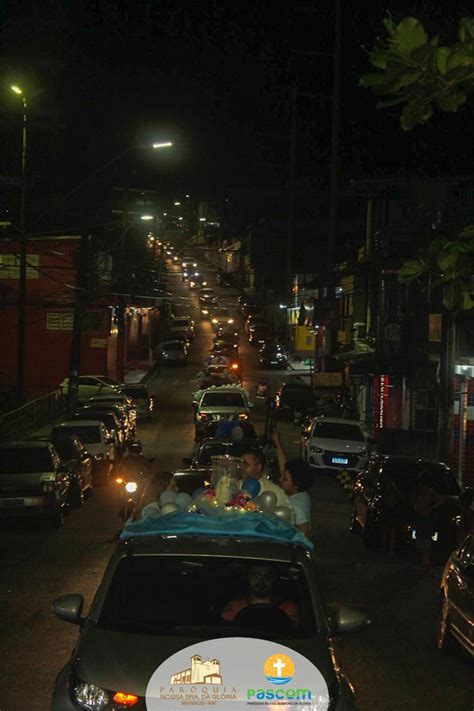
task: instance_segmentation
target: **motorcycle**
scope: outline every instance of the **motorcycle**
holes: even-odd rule
[[[126,520],[128,519],[139,500],[143,492],[152,470],[141,463],[141,467],[136,467],[135,471],[130,467],[124,467],[122,471],[115,476],[115,482],[118,488],[118,516]],[[154,457],[147,460],[150,464],[154,461]]]

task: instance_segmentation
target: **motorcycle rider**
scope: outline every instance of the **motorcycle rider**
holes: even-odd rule
[[[121,460],[120,469],[127,478],[133,478],[139,475],[148,476],[152,473],[150,462],[143,454],[143,450],[141,442],[138,440],[134,440],[128,447],[129,453]]]

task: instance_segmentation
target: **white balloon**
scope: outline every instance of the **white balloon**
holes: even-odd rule
[[[276,507],[273,513],[279,518],[284,521],[288,523],[290,523],[292,518],[291,511],[289,507],[285,506],[279,506],[277,507]]]
[[[178,507],[182,510],[187,510],[189,506],[192,501],[192,497],[187,493],[185,492],[181,492],[176,495],[175,502]]]
[[[160,497],[160,503],[162,507],[169,503],[173,503],[176,499],[177,495],[175,491],[169,490],[163,491]]]
[[[276,494],[272,491],[265,491],[258,496],[259,501],[258,502],[261,507],[263,512],[268,514],[273,513],[276,507],[277,499]]]
[[[165,516],[169,514],[173,514],[181,511],[181,509],[173,502],[169,502],[162,506],[161,512],[163,516]]]

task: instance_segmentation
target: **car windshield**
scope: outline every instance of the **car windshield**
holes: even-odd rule
[[[239,393],[219,393],[208,393],[204,394],[201,404],[201,406],[206,407],[218,406],[227,407],[245,408],[246,404],[243,396]]]
[[[92,426],[74,426],[70,427],[62,427],[57,429],[53,429],[53,435],[68,434],[75,434],[80,439],[82,443],[92,444],[101,442],[100,431],[98,427]]]
[[[225,636],[239,635],[246,631],[253,636],[260,631],[275,639],[312,636],[317,632],[308,584],[304,571],[299,565],[254,559],[242,559],[219,557],[141,555],[124,558],[119,562],[107,591],[98,622],[98,628],[124,633],[186,635],[191,634]],[[271,603],[258,606],[258,594],[271,599]]]
[[[350,441],[365,441],[362,432],[358,426],[345,423],[325,422],[316,422],[313,432],[313,437],[332,439],[336,439]]]
[[[220,443],[204,444],[198,455],[197,462],[200,465],[211,465],[211,457],[216,456],[225,455],[227,454],[236,457],[240,457],[244,452],[248,452],[249,448],[249,444],[248,441],[244,442],[238,441],[235,442],[227,443]]]
[[[189,322],[188,319],[176,319],[178,320],[174,320],[172,324],[173,327],[185,327],[189,326]]]
[[[44,471],[52,471],[54,468],[50,452],[47,447],[29,447],[24,449],[18,448],[2,448],[0,451],[0,474],[17,473],[25,474],[28,473],[34,473]]]
[[[53,444],[57,452],[61,458],[66,460],[76,458],[78,455],[73,440],[67,437],[57,438],[53,439]]]

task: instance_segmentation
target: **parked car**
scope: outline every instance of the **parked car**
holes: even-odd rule
[[[368,437],[357,421],[342,418],[316,417],[310,422],[309,426],[302,430],[301,439],[301,455],[310,466],[321,471],[328,469],[342,469],[356,473],[364,469],[367,464],[369,454],[368,450],[369,444]]]
[[[83,405],[80,409],[86,412],[90,410],[100,412],[112,412],[116,417],[119,423],[121,434],[120,438],[122,442],[122,447],[124,447],[129,439],[131,439],[134,433],[134,423],[129,417],[126,407],[121,403],[97,400],[92,400],[87,404]]]
[[[390,455],[378,455],[373,457],[363,471],[358,474],[354,484],[350,529],[352,533],[362,533],[364,544],[369,548],[390,548],[415,545],[416,536],[415,494],[421,476],[429,478],[431,488],[439,494],[448,497],[445,502],[434,510],[432,519],[433,531],[432,537],[434,558],[445,553],[444,561],[456,542],[456,518],[460,488],[450,470],[445,464],[409,457]]]
[[[462,544],[452,553],[447,562],[444,569],[441,582],[437,644],[439,649],[444,652],[454,652],[462,648],[474,658],[474,534],[467,537]]]
[[[199,272],[191,272],[189,278],[189,288],[197,290],[208,286],[208,283],[205,277]]]
[[[164,364],[186,366],[188,355],[187,348],[181,340],[171,340],[160,344],[155,352],[155,357]]]
[[[54,426],[51,433],[54,438],[63,434],[72,434],[77,435],[83,444],[92,455],[95,461],[96,465],[101,464],[111,465],[115,462],[118,456],[116,446],[115,439],[108,431],[102,421],[86,420],[66,421]]]
[[[184,335],[190,340],[194,338],[195,332],[194,325],[194,321],[188,316],[180,316],[174,318],[171,322],[169,330],[171,338],[173,338],[177,335]]]
[[[48,441],[14,441],[0,444],[0,517],[43,517],[55,528],[63,525],[65,513],[70,503],[71,477],[67,466],[61,459],[53,444]]]
[[[213,296],[199,302],[200,310],[200,314],[202,319],[210,320],[212,317],[214,312],[219,306],[217,298]]]
[[[119,419],[113,411],[109,410],[94,409],[93,407],[89,406],[87,407],[83,407],[73,414],[69,416],[67,416],[65,421],[89,420],[96,421],[102,421],[109,433],[114,439],[117,450],[122,451],[125,447],[126,442],[125,442],[123,430],[122,430]]]
[[[245,332],[249,335],[251,327],[258,325],[256,324],[263,325],[268,325],[268,320],[266,317],[265,313],[260,310],[253,313],[253,312],[248,315],[245,322],[244,329],[245,327]]]
[[[251,326],[249,330],[248,339],[250,345],[257,347],[261,346],[270,338],[272,334],[272,330],[270,326],[266,324],[258,323]]]
[[[196,436],[199,436],[209,422],[224,420],[249,420],[250,409],[253,405],[250,401],[247,391],[239,386],[235,385],[223,385],[225,386],[211,387],[203,391],[196,393],[193,400],[195,407],[195,416]]]
[[[137,414],[138,419],[143,418],[152,419],[153,413],[156,406],[156,398],[151,395],[146,385],[140,384],[129,384],[131,385],[122,386],[122,392],[123,392],[133,399],[136,406]]]
[[[276,394],[275,399],[276,417],[279,419],[293,420],[295,416],[295,412],[303,412],[316,407],[317,403],[317,398],[315,393],[310,386],[295,380],[288,380],[281,385]]]
[[[333,636],[366,628],[370,621],[365,613],[348,607],[336,606],[326,608],[320,591],[318,570],[312,553],[300,543],[291,544],[266,536],[246,538],[244,534],[211,536],[205,533],[206,522],[202,520],[203,532],[182,533],[178,536],[137,536],[119,543],[109,563],[88,614],[83,616],[84,598],[79,594],[67,594],[53,602],[54,613],[60,619],[78,626],[79,637],[68,660],[56,679],[52,699],[52,711],[73,711],[78,708],[119,708],[121,699],[131,700],[140,709],[146,709],[146,692],[149,681],[156,669],[173,655],[189,646],[222,637],[249,637],[256,640],[269,640],[277,650],[281,643],[308,659],[322,674],[329,697],[324,707],[347,711],[355,708],[352,687],[343,674],[334,651]],[[240,611],[231,614],[233,600],[249,597],[249,579],[256,566],[260,575],[267,570],[275,599],[285,601],[299,614],[294,622],[278,605],[244,605]],[[268,684],[263,673],[265,657],[261,656],[262,684]],[[94,706],[82,701],[94,699]]]
[[[134,435],[136,422],[136,407],[134,402],[129,396],[122,392],[114,394],[98,394],[88,400],[87,404],[94,406],[97,404],[121,405],[127,414],[131,431],[130,434]]]
[[[85,497],[91,496],[93,487],[92,473],[93,465],[92,455],[90,454],[76,435],[55,436],[51,435],[50,440],[54,446],[63,464],[67,467],[71,479],[69,493],[69,501],[72,506],[82,506]]]
[[[108,393],[112,394],[118,392],[121,384],[120,382],[106,376],[96,375],[79,375],[78,400],[85,401],[96,394],[103,393]],[[59,387],[63,396],[67,396],[69,384],[69,378],[65,378],[61,383]]]

